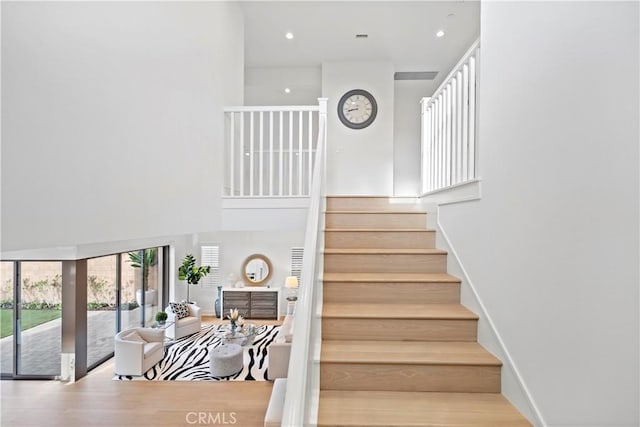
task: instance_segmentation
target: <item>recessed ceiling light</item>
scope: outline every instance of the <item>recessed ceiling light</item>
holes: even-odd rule
[[[288,94],[289,93],[291,92],[291,89],[287,87],[287,88],[284,89],[284,92]]]
[[[294,38],[294,37],[293,33],[289,32],[288,31],[285,35],[286,38],[290,40]]]
[[[444,36],[445,34],[443,30],[439,30],[436,34],[437,38],[438,36],[439,38]]]

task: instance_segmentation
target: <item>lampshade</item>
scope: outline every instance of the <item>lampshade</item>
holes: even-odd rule
[[[293,289],[298,288],[298,280],[296,276],[290,276],[286,278],[285,285],[286,288],[291,288]]]

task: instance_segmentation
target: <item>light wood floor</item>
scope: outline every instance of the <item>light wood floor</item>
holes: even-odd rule
[[[75,383],[67,384],[55,381],[0,381],[1,407],[0,425],[13,427],[76,426],[178,426],[211,425],[262,426],[272,388],[272,382],[233,382],[137,381],[129,382],[113,381],[113,358],[91,372],[84,378]],[[282,321],[261,321],[260,324],[278,324]],[[219,323],[214,318],[207,318],[204,323]]]

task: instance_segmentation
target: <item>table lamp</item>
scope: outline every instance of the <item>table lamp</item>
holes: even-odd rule
[[[287,301],[296,301],[297,299],[296,291],[298,287],[298,278],[295,276],[288,276],[285,281],[285,287],[290,290],[288,296],[286,297]]]

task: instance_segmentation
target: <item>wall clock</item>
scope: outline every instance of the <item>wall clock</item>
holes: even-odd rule
[[[347,92],[339,99],[337,110],[338,116],[342,123],[346,126],[353,129],[362,129],[372,124],[376,117],[377,113],[377,103],[374,97],[367,91],[360,89],[355,89]]]

